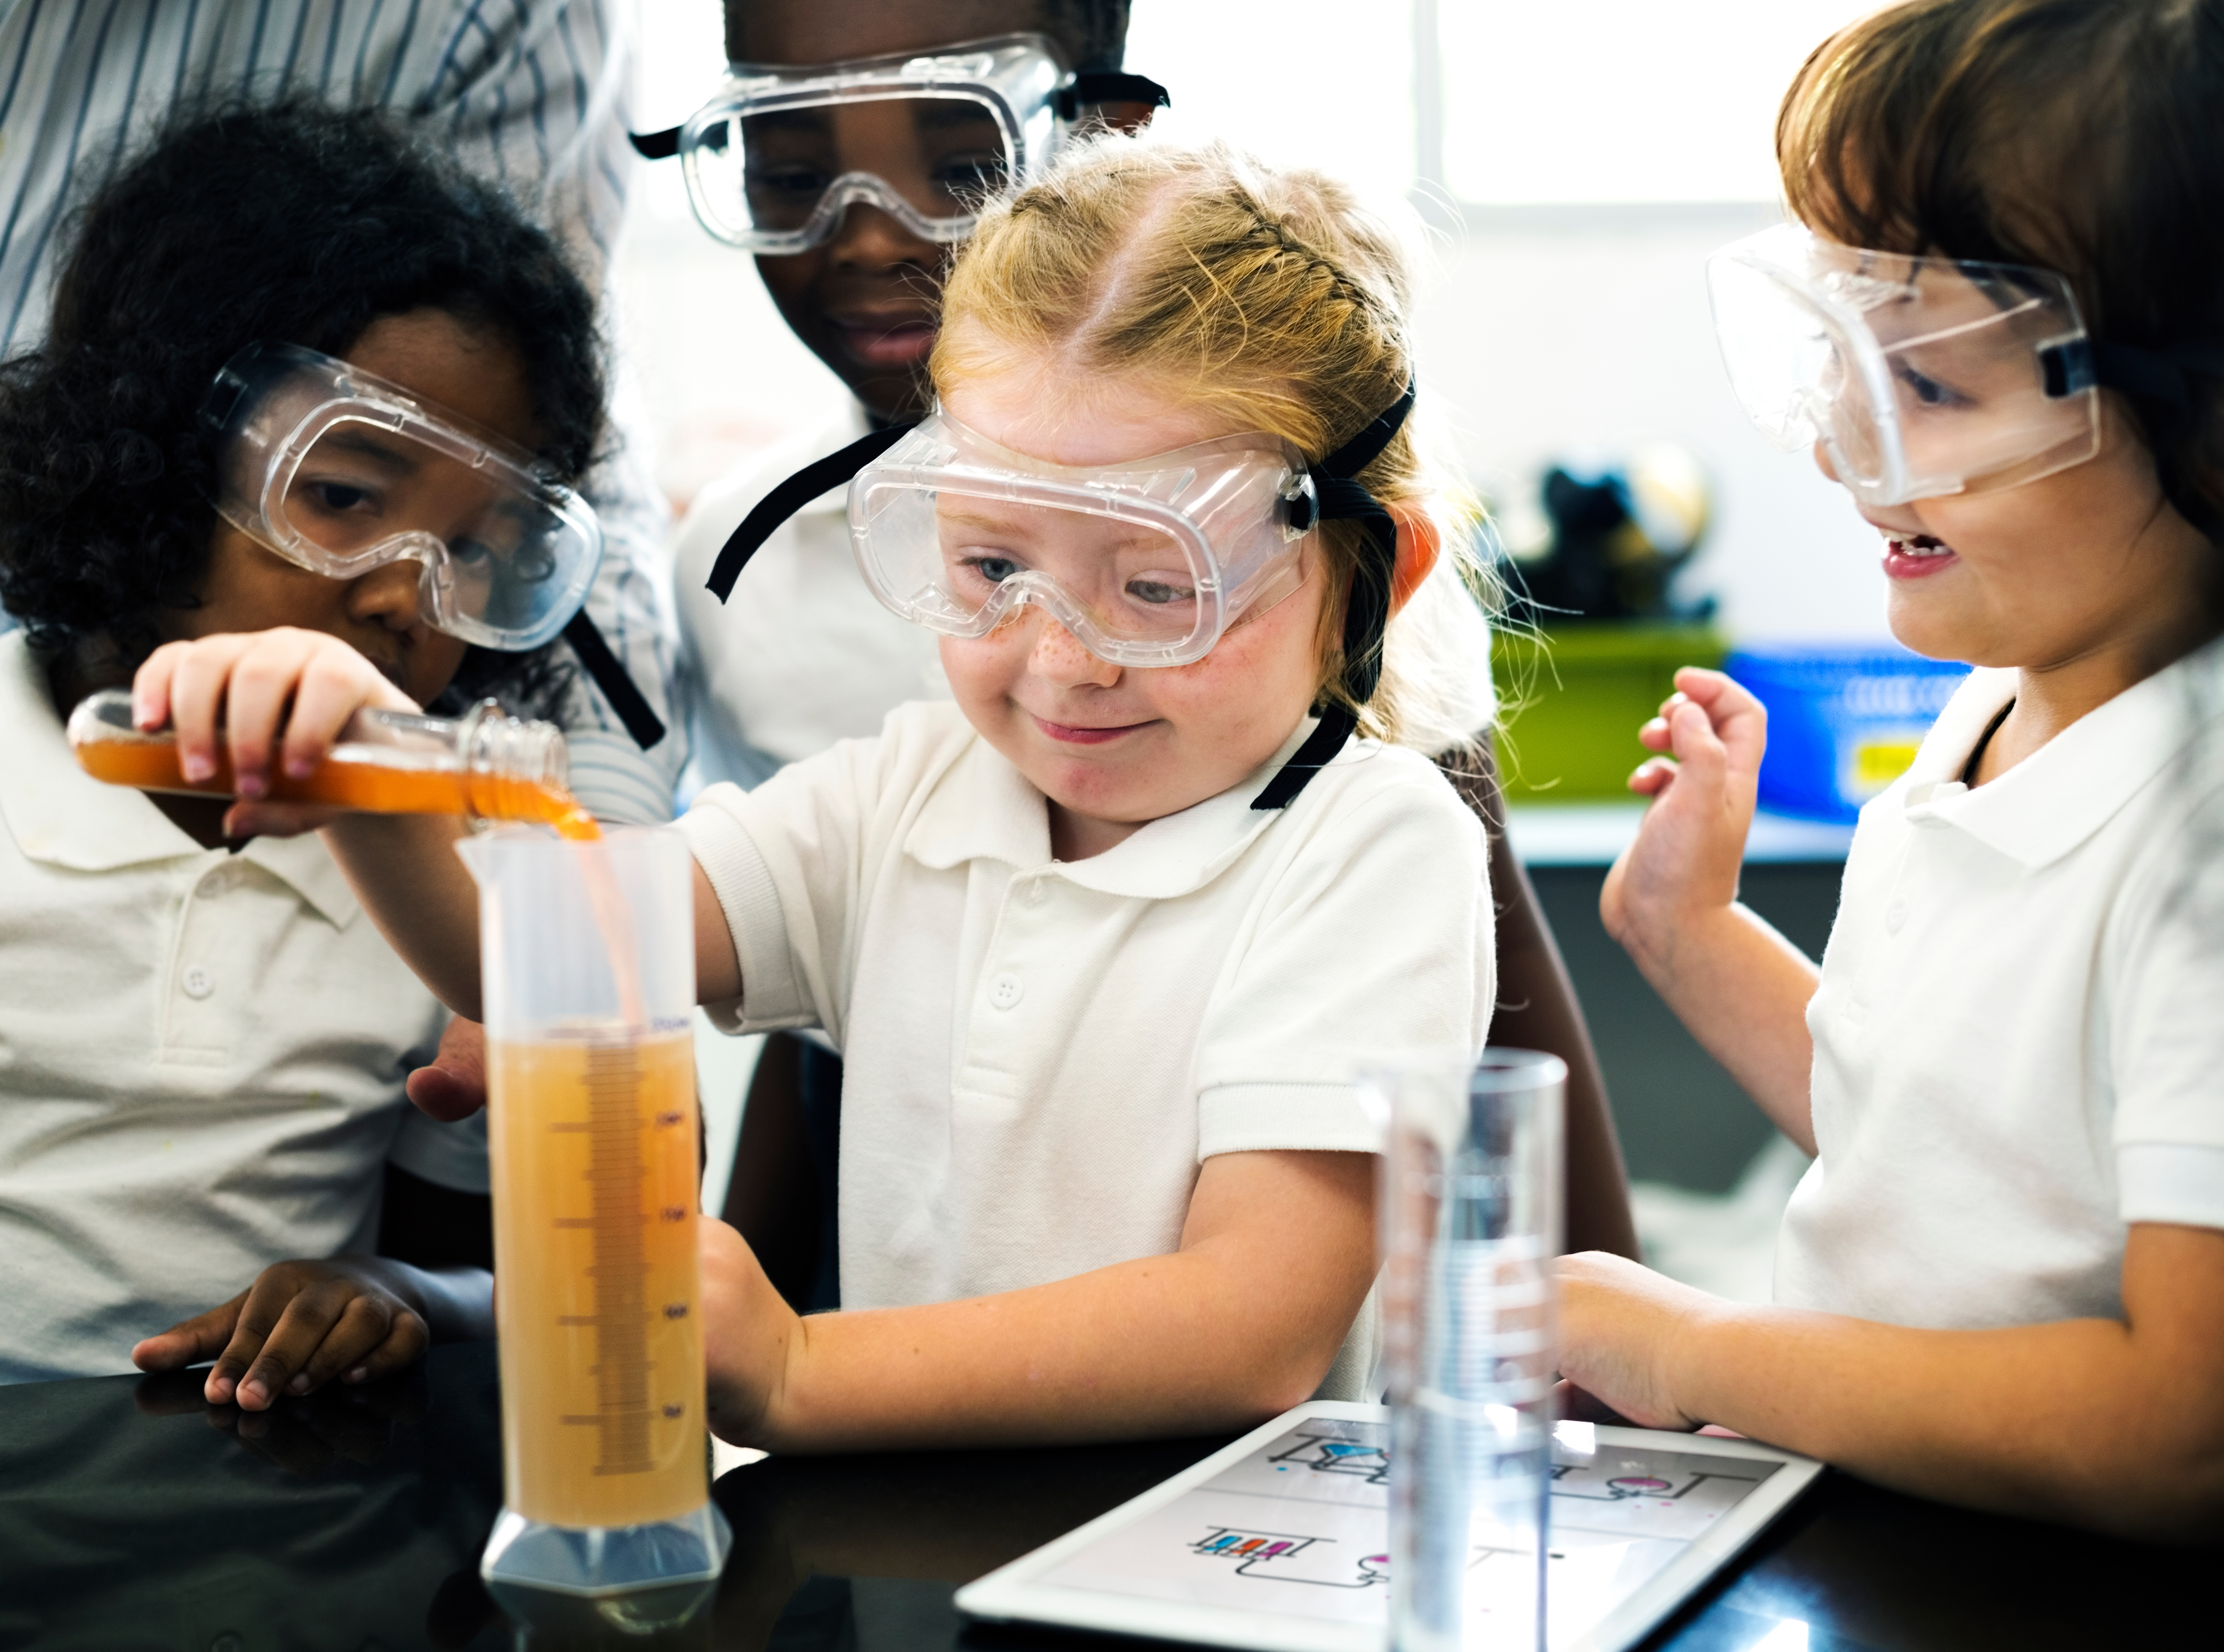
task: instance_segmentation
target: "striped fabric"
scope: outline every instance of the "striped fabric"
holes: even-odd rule
[[[111,175],[122,159],[177,103],[243,87],[264,94],[312,91],[337,103],[382,104],[406,113],[464,164],[500,182],[572,248],[579,267],[600,285],[621,224],[633,159],[626,138],[631,81],[627,0],[0,0],[0,350],[25,349],[41,335],[66,211]],[[643,753],[584,678],[566,714],[575,791],[600,816],[637,822],[668,818],[685,740],[670,709],[674,635],[664,540],[667,517],[635,442],[622,442],[583,489],[602,515],[609,546],[587,609],[671,731],[654,750]]]

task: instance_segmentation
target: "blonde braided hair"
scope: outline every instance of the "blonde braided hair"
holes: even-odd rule
[[[1008,369],[1015,356],[1062,367],[1076,383],[1120,376],[1289,441],[1315,462],[1343,445],[1397,400],[1412,378],[1408,259],[1399,232],[1339,183],[1315,171],[1271,168],[1221,143],[1193,148],[1112,135],[1071,150],[1041,179],[987,207],[944,289],[943,328],[929,368],[938,394],[968,376]],[[1356,712],[1363,733],[1436,751],[1463,742],[1474,730],[1448,726],[1425,661],[1408,659],[1393,620],[1380,686],[1364,706],[1343,692],[1343,618],[1345,594],[1365,564],[1356,526],[1330,521],[1317,534],[1330,577],[1319,635],[1320,691]],[[1429,514],[1475,592],[1487,588],[1469,545],[1410,420],[1356,478],[1380,501]]]

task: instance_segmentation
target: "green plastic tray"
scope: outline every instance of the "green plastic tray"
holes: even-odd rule
[[[1494,741],[1506,796],[1517,804],[1577,803],[1627,799],[1627,778],[1648,754],[1637,740],[1638,730],[1674,690],[1672,672],[1684,665],[1719,667],[1728,649],[1724,637],[1711,625],[1563,621],[1543,638],[1500,632],[1494,634],[1492,666],[1503,714]]]

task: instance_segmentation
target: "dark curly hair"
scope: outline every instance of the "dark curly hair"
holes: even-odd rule
[[[44,343],[0,364],[0,602],[25,626],[35,647],[54,651],[104,633],[132,664],[154,647],[158,612],[192,605],[213,542],[214,438],[197,416],[219,366],[256,340],[289,342],[340,356],[380,317],[433,306],[512,344],[528,376],[546,462],[560,479],[576,482],[595,459],[605,424],[603,351],[593,299],[547,233],[528,222],[504,194],[429,150],[382,112],[292,101],[228,104],[177,116],[78,209]],[[570,679],[545,649],[523,657],[472,648],[444,703],[502,687],[514,705],[546,712]]]

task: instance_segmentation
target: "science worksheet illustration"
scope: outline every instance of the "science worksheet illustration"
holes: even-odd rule
[[[1388,1423],[1313,1416],[1300,1422],[1178,1498],[1102,1535],[1038,1577],[1043,1586],[1365,1625],[1387,1624],[1388,1586]],[[1547,1576],[1553,1643],[1563,1645],[1607,1616],[1685,1553],[1693,1542],[1787,1464],[1728,1455],[1696,1440],[1690,1449],[1614,1442],[1617,1430],[1562,1425],[1554,1445]],[[1520,1588],[1523,1575],[1512,1557],[1479,1545],[1470,1561],[1471,1586]]]

